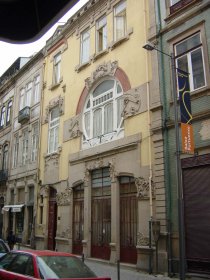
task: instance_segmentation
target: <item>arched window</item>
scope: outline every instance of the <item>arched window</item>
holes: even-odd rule
[[[83,127],[84,138],[83,139],[83,145],[88,147],[109,141],[112,139],[114,139],[122,137],[123,129],[123,120],[122,116],[123,104],[123,92],[122,87],[118,81],[111,79],[102,82],[90,93],[86,101],[84,110]]]

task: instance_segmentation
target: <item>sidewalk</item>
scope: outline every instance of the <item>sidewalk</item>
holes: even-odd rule
[[[85,259],[85,263],[95,272],[97,276],[104,276],[111,277],[112,280],[155,280],[153,279],[160,280],[166,280],[173,279],[166,276],[160,275],[154,275],[138,271],[137,271],[135,267],[123,265],[121,263],[119,271],[120,272],[118,277],[118,270],[117,265],[113,265],[108,263],[109,262],[101,262],[97,260],[93,259]]]

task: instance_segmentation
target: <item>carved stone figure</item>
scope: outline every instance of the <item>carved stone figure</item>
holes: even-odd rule
[[[139,177],[135,179],[135,184],[137,188],[137,197],[140,198],[149,198],[149,181],[146,181],[143,177]],[[154,186],[153,182],[151,186],[152,188],[152,195],[154,195]]]
[[[71,187],[67,187],[64,192],[57,193],[56,195],[56,199],[57,205],[62,206],[66,205],[70,205],[72,192],[72,188]]]

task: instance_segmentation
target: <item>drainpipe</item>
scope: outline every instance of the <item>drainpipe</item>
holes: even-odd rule
[[[169,151],[168,140],[168,130],[166,126],[166,123],[168,119],[168,112],[166,104],[167,104],[166,91],[165,81],[164,66],[164,57],[163,53],[160,52],[160,68],[159,66],[161,81],[162,79],[162,98],[161,102],[163,106],[163,118],[164,122],[163,127],[163,132],[164,140],[163,138],[164,146],[164,153],[165,167],[164,165],[165,171],[165,178],[166,200],[166,210],[167,220],[168,242],[168,273],[170,277],[172,274],[172,256],[171,235],[171,190],[170,185],[169,166],[169,162],[168,160],[169,156],[168,149]],[[159,47],[160,51],[163,51],[163,41],[161,32],[162,26],[161,19],[161,15],[160,0],[158,0],[157,2],[156,0],[157,6],[157,14],[158,20],[157,33],[157,37],[159,40]]]
[[[152,175],[153,177],[152,168],[152,158],[151,147],[152,143],[151,134],[151,123],[150,104],[150,99],[149,74],[149,55],[147,51],[146,54],[146,76],[147,82],[146,82],[147,102],[147,106],[148,126],[148,142],[149,140],[148,146],[149,166],[149,205],[150,211],[149,230],[149,247],[150,251],[149,258],[149,272],[151,275],[152,271],[152,228],[153,212],[153,208],[152,189]],[[147,40],[147,32],[148,28],[147,23],[147,13],[146,4],[147,0],[144,0],[143,5],[144,13],[144,17],[145,43]]]

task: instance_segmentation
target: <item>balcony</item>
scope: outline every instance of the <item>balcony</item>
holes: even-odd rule
[[[22,124],[26,122],[30,119],[30,108],[31,107],[27,106],[25,107],[21,110],[19,111],[18,118],[18,122]]]
[[[181,0],[179,1],[175,4],[170,7],[170,14],[173,14],[180,11],[181,10],[186,7],[193,3],[197,2],[199,0]]]
[[[8,178],[8,170],[0,170],[0,184],[2,182],[6,182]]]

